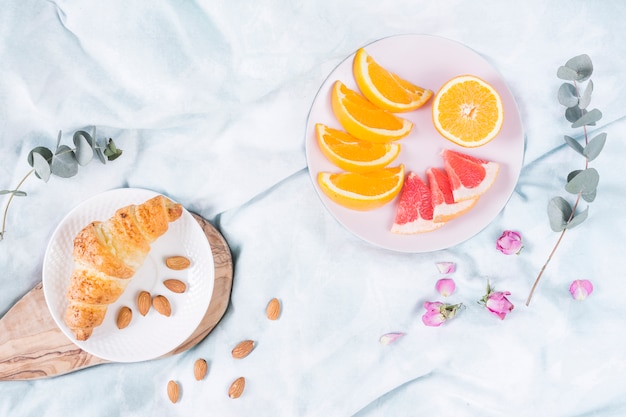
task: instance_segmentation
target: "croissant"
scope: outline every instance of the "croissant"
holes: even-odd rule
[[[114,303],[124,291],[136,271],[143,263],[150,250],[150,244],[167,231],[170,223],[178,219],[182,213],[182,206],[160,195],[138,205],[131,205],[118,209],[112,217],[105,221],[93,221],[75,236],[73,253],[74,267],[66,295],[69,302],[64,319],[66,324],[80,341],[88,340],[94,329],[102,323],[109,304]]]

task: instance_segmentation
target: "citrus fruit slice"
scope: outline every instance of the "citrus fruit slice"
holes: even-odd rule
[[[431,193],[429,187],[418,175],[413,172],[409,172],[406,176],[396,211],[395,219],[391,229],[392,233],[401,234],[413,234],[429,232],[442,226],[446,223],[434,221],[434,212]]]
[[[359,139],[380,143],[386,143],[400,139],[408,135],[412,129],[414,123],[399,117],[376,106],[356,91],[350,89],[340,81],[336,81],[332,88],[331,97],[332,108],[336,117],[346,131]]]
[[[495,138],[502,128],[504,117],[504,112],[501,98],[495,88],[480,78],[470,75],[466,75],[453,78],[444,84],[435,96],[432,109],[434,126],[443,137],[463,147],[478,147],[486,144]]]
[[[317,177],[318,183],[323,192],[333,201],[340,205],[350,209],[364,211],[372,210],[381,207],[394,199],[401,190],[404,179],[404,164],[396,167],[383,168],[378,170],[365,173],[342,172],[338,173],[320,172]]]
[[[495,162],[483,160],[469,155],[447,149],[442,151],[442,155],[445,170],[449,178],[455,202],[473,199],[485,193],[494,183],[498,175],[500,165]]]
[[[353,73],[358,86],[364,96],[377,106],[385,110],[393,112],[406,112],[414,110],[424,105],[430,98],[433,94],[433,91],[417,86],[382,67],[361,47],[356,53],[353,62]]]
[[[349,134],[343,131],[331,128],[323,124],[317,123],[315,129],[318,143],[321,151],[326,157],[330,161],[338,167],[350,172],[367,172],[379,169],[386,166],[396,159],[400,152],[401,146],[395,143],[376,143],[360,140]]]
[[[447,222],[469,211],[478,201],[478,197],[456,202],[455,202],[448,176],[444,170],[437,168],[429,167],[426,172],[432,196],[433,206],[434,210],[433,219],[436,222]]]

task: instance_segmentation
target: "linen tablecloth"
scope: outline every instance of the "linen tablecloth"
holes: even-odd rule
[[[94,161],[70,179],[52,177],[47,184],[32,176],[21,187],[29,196],[15,198],[7,217],[6,235],[0,245],[0,316],[40,281],[45,248],[57,225],[71,209],[90,197],[115,188],[136,187],[162,192],[212,222],[229,242],[235,266],[231,303],[222,321],[204,341],[188,352],[166,359],[128,364],[106,364],[59,377],[25,382],[0,382],[0,415],[23,416],[384,416],[623,416],[626,412],[625,298],[626,292],[622,259],[625,233],[623,171],[626,96],[621,78],[626,71],[626,43],[622,42],[626,4],[618,1],[375,1],[202,1],[100,2],[5,0],[0,11],[0,189],[12,189],[28,171],[27,153],[36,146],[54,147],[59,129],[70,144],[73,131],[96,127],[99,136],[112,137],[124,154],[106,166]],[[470,46],[501,73],[518,103],[526,144],[521,177],[505,209],[476,236],[451,248],[431,253],[397,253],[366,243],[342,227],[322,205],[308,173],[304,144],[307,115],[320,85],[337,64],[360,47],[384,37],[412,33],[440,36]],[[524,305],[530,287],[559,236],[549,228],[546,206],[551,197],[562,194],[568,171],[581,168],[582,161],[564,144],[563,135],[581,136],[564,118],[556,94],[560,84],[555,70],[573,56],[586,53],[594,62],[592,106],[603,111],[603,119],[589,130],[608,133],[605,149],[593,163],[600,173],[600,185],[586,222],[567,232],[529,307]],[[440,328],[426,327],[421,320],[423,301],[441,299],[434,289],[440,261],[455,262],[457,291],[445,301],[465,304],[458,316]],[[509,291],[514,310],[502,321],[478,305],[488,279],[497,290]],[[505,229],[520,231],[525,246],[519,255],[505,256],[495,249],[495,241]],[[567,289],[574,279],[592,280],[595,290],[585,301],[574,301]],[[243,339],[254,339],[258,346],[246,360],[233,361],[229,350]],[[284,304],[280,319],[270,323],[264,315],[265,304],[274,296]],[[247,378],[245,393],[235,401],[227,396],[228,385],[239,375]],[[168,400],[165,387],[169,379],[180,381],[183,396],[175,405]],[[203,381],[194,381],[192,367],[199,356],[208,360],[210,370]],[[381,334],[400,331],[406,334],[390,346],[378,343]]]

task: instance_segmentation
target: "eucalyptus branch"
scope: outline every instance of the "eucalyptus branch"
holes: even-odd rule
[[[77,174],[79,166],[87,165],[96,155],[104,165],[108,161],[112,161],[121,155],[123,151],[117,148],[112,139],[95,140],[95,127],[92,135],[82,130],[75,132],[73,136],[74,148],[61,144],[62,132],[58,134],[57,144],[54,152],[46,147],[35,147],[28,153],[28,162],[32,169],[27,173],[13,190],[0,190],[0,195],[10,195],[4,210],[2,225],[0,232],[0,241],[4,239],[9,208],[14,197],[24,197],[28,195],[20,189],[26,180],[34,173],[39,178],[47,182],[52,174],[66,179]]]
[[[571,128],[583,128],[584,146],[575,139],[569,136],[564,137],[566,144],[576,152],[585,158],[584,169],[570,172],[565,187],[566,191],[577,196],[572,206],[563,197],[553,197],[548,204],[548,215],[552,230],[560,233],[559,237],[534,282],[526,302],[528,307],[540,280],[562,241],[566,231],[582,223],[588,216],[589,206],[582,211],[577,210],[582,199],[589,203],[595,200],[599,178],[597,170],[589,167],[589,162],[595,159],[600,153],[606,141],[606,133],[600,133],[589,140],[587,126],[594,125],[603,116],[599,109],[587,110],[593,90],[593,83],[589,78],[593,71],[591,59],[586,55],[580,55],[567,61],[565,65],[560,67],[557,72],[557,77],[570,82],[564,82],[558,90],[558,102],[566,107],[565,114],[566,119],[572,123]],[[579,83],[589,80],[581,95]]]

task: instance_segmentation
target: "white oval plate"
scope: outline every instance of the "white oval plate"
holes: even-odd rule
[[[383,207],[372,211],[364,212],[347,209],[331,201],[318,186],[317,177],[319,172],[341,172],[320,152],[315,135],[315,123],[322,123],[335,128],[342,129],[331,109],[331,89],[334,82],[339,79],[347,86],[358,91],[352,70],[354,52],[336,67],[322,85],[314,100],[307,120],[305,145],[309,172],[315,188],[324,205],[337,221],[358,237],[372,244],[395,251],[416,253],[433,251],[451,247],[475,235],[492,221],[506,204],[516,185],[523,162],[524,144],[524,135],[517,105],[502,76],[480,55],[462,44],[440,37],[425,35],[401,35],[382,39],[363,47],[379,64],[402,77],[436,93],[444,83],[455,76],[467,74],[476,75],[493,85],[502,97],[505,117],[502,130],[493,141],[481,147],[472,149],[463,148],[445,139],[435,130],[432,120],[432,99],[421,108],[412,112],[398,114],[414,122],[413,132],[398,142],[402,147],[400,155],[390,166],[404,163],[406,171],[414,171],[424,179],[426,170],[429,166],[444,167],[439,153],[444,147],[500,163],[500,173],[494,185],[479,201],[471,211],[449,222],[445,226],[428,233],[412,235],[399,235],[390,232],[395,216],[397,199]]]
[[[183,210],[182,216],[174,222],[170,223],[168,231],[151,245],[151,250],[141,268],[137,271],[123,294],[115,303],[110,305],[102,325],[95,328],[91,337],[85,341],[78,341],[64,322],[64,316],[68,303],[65,297],[73,268],[73,240],[77,233],[91,222],[97,220],[104,221],[111,217],[117,209],[130,204],[139,204],[159,194],[145,189],[123,188],[105,192],[85,201],[68,213],[56,229],[47,248],[43,264],[43,288],[48,307],[55,321],[66,336],[82,349],[95,356],[114,362],[134,362],[152,359],[170,352],[186,340],[195,330],[204,316],[210,303],[214,282],[214,265],[210,244],[198,223],[187,210]],[[162,316],[152,308],[146,316],[141,316],[136,308],[136,297],[141,290],[149,291],[153,295],[162,294],[168,298],[172,307],[172,315],[168,317]],[[165,257],[182,254],[192,261],[191,267],[182,271],[174,271],[167,268],[164,263]],[[133,314],[131,324],[121,331],[116,325],[117,310],[123,305],[131,307]],[[187,291],[181,294],[172,293],[161,283],[168,278],[177,278],[187,283]]]

